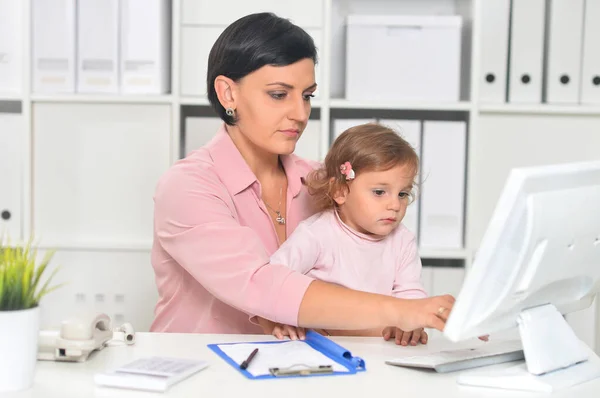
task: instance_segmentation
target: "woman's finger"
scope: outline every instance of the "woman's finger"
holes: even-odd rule
[[[298,338],[301,340],[305,340],[306,338],[306,332],[304,328],[300,327],[298,327],[297,330],[298,334]]]
[[[284,336],[280,325],[276,325],[273,329],[273,330],[272,334],[278,339],[280,340],[283,339]]]
[[[298,340],[297,332],[295,327],[285,325],[286,333],[289,336],[290,340]]]
[[[427,327],[433,328],[440,331],[443,331],[445,326],[445,321],[443,320],[435,314],[430,314],[429,317],[428,321],[426,324]]]

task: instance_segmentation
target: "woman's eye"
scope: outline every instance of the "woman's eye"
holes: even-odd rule
[[[306,101],[310,101],[312,97],[313,99],[315,96],[315,95],[311,93],[312,94],[306,94],[305,93],[304,98]]]
[[[287,93],[270,93],[269,95],[273,98],[277,100],[281,100],[281,99],[285,98],[286,94]]]
[[[410,193],[406,192],[400,192],[399,195],[400,198],[405,198],[409,197]]]
[[[386,193],[385,192],[384,190],[376,189],[377,190],[373,190],[373,193],[377,196],[381,196]]]

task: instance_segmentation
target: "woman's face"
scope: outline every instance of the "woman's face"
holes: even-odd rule
[[[237,125],[240,131],[252,144],[268,153],[277,154],[289,154],[293,152],[297,141],[306,127],[311,110],[311,98],[316,88],[315,75],[314,71],[315,67],[313,60],[307,58],[286,66],[264,66],[241,79],[235,83],[235,98]]]

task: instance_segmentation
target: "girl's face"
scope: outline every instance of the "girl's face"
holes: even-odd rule
[[[350,227],[361,233],[383,237],[391,233],[401,223],[410,200],[410,195],[415,177],[414,168],[407,165],[398,165],[388,170],[382,171],[369,171],[357,173],[355,180],[349,181],[349,192],[342,191],[333,197],[339,206],[340,218]]]
[[[289,154],[294,151],[296,144],[307,124],[311,109],[311,99],[316,88],[315,77],[315,65],[312,59],[307,58],[286,66],[274,66],[266,65],[251,73],[233,84],[233,96],[235,100],[235,110],[238,121],[237,126],[242,134],[251,145],[268,154]]]

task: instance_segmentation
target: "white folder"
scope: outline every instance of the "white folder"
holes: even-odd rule
[[[586,0],[585,8],[584,35],[582,70],[581,97],[580,102],[584,104],[600,104],[600,9],[600,0]]]
[[[75,66],[76,50],[75,42],[76,38],[76,0],[33,0],[31,4],[33,17],[32,24],[32,57],[33,91],[41,93],[73,93],[75,89],[76,70]]]
[[[212,140],[216,133],[223,124],[224,123],[219,117],[187,117],[185,120],[185,157],[191,152],[203,146]]]
[[[510,50],[509,102],[516,103],[540,103],[542,99],[544,39],[545,19],[545,0],[513,0],[512,6]]]
[[[77,50],[77,92],[84,93],[119,93],[119,83],[119,0],[78,0],[77,11],[78,16],[77,23],[78,41]]]
[[[22,34],[22,12],[23,2],[12,0],[0,0],[0,93],[20,93],[22,90],[21,59],[22,55],[21,49],[23,45]]]
[[[421,205],[420,248],[431,248],[458,249],[463,248],[465,178],[466,160],[466,123],[451,121],[425,121],[423,128]]]
[[[509,29],[510,19],[510,0],[486,0],[481,3],[481,41],[480,45],[481,51],[480,87],[479,96],[481,102],[494,103],[500,103],[505,102],[506,98],[508,55]]]
[[[296,144],[296,147],[294,152],[296,155],[308,160],[317,161],[323,161],[325,154],[321,155],[320,146],[321,148],[321,138],[322,124],[320,120],[316,119],[310,119],[305,129]]]
[[[378,122],[393,129],[412,146],[419,157],[421,156],[421,121],[415,120],[403,120],[381,119]],[[402,223],[412,232],[413,232],[417,238],[419,234],[419,211],[420,193],[418,187],[414,187],[415,199],[408,207]],[[420,185],[420,175],[418,175],[415,182]]]
[[[333,140],[337,139],[343,132],[352,127],[363,124],[370,123],[374,123],[378,120],[374,119],[334,119],[333,127]]]
[[[553,0],[550,4],[550,14],[548,32],[548,50],[546,80],[546,102],[553,103],[575,104],[579,102],[580,92],[582,44],[583,36],[584,0]]]
[[[21,232],[21,192],[22,184],[21,161],[22,147],[21,143],[23,129],[22,114],[1,113],[1,103],[0,106],[0,221],[0,244],[3,238],[9,237],[13,242],[22,239]]]
[[[121,0],[121,60],[120,64],[121,78],[121,92],[128,94],[162,94],[168,92],[170,88],[170,21],[170,0]]]

